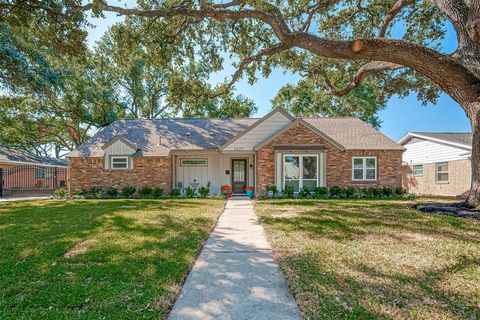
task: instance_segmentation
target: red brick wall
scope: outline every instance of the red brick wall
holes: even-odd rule
[[[170,191],[172,183],[171,160],[169,157],[133,157],[133,170],[104,170],[104,158],[70,158],[68,170],[68,183],[69,192],[81,187],[88,189],[94,186],[105,188],[116,187],[120,189],[126,186],[145,187],[162,187],[166,192]]]
[[[364,186],[402,186],[402,175],[401,168],[403,151],[399,150],[390,151],[374,150],[342,151],[316,134],[302,124],[299,124],[286,131],[264,146],[256,152],[257,162],[257,191],[265,190],[266,187],[274,184],[275,157],[274,146],[289,145],[325,145],[327,154],[326,163],[326,180],[327,186],[332,186],[336,185],[344,187],[353,185],[361,187]],[[367,182],[362,182],[352,181],[352,156],[377,156],[377,181]]]

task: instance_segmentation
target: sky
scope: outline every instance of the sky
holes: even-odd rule
[[[429,104],[424,107],[414,94],[402,99],[394,96],[389,101],[386,109],[378,113],[382,122],[380,131],[396,141],[409,131],[446,132],[471,132],[471,127],[465,113],[455,101],[446,94],[442,93],[436,104]],[[250,86],[245,80],[240,80],[236,85],[236,93],[244,95],[254,101],[258,108],[256,116],[260,117],[268,113],[271,108],[271,101],[281,87],[286,84],[298,81],[298,76],[287,74],[280,70],[276,70],[267,78],[259,78],[257,82]],[[108,28],[111,25],[122,20],[122,18],[112,13],[105,13],[105,18],[89,18],[89,22],[96,27],[89,29],[88,42],[90,47],[94,46]],[[447,53],[453,51],[456,45],[456,37],[452,28],[448,27],[446,39],[442,42],[443,48]],[[212,76],[213,84],[223,80],[226,75],[217,74]]]

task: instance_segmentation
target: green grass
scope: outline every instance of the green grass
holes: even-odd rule
[[[275,255],[301,308],[306,319],[480,319],[480,221],[454,218],[444,216],[423,214],[409,208],[413,201],[347,200],[275,200],[256,202],[256,210],[261,218]]]
[[[125,200],[91,201],[42,201],[14,202],[0,204],[0,319],[158,319],[163,317],[181,287],[182,282],[201,246],[223,208],[225,201],[217,200]]]

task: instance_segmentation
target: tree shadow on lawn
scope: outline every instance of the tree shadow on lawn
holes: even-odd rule
[[[409,202],[402,205],[364,201],[331,202],[312,201],[307,205],[298,206],[295,200],[288,205],[273,202],[266,206],[260,206],[259,213],[275,249],[278,260],[288,278],[297,298],[311,319],[326,318],[334,319],[411,318],[451,318],[480,319],[479,301],[480,273],[478,266],[480,262],[480,224],[476,221],[420,213],[408,208]]]
[[[176,293],[201,243],[205,240],[219,213],[202,207],[199,201],[135,201],[123,200],[118,203],[102,201],[48,202],[49,210],[30,210],[31,204],[21,204],[7,214],[0,212],[0,225],[7,225],[0,236],[0,263],[3,269],[0,273],[0,294],[3,298],[0,304],[0,312],[11,318],[31,316],[35,318],[54,314],[58,317],[70,317],[75,315],[104,316],[108,318],[142,317],[151,318],[160,318]],[[87,246],[70,255],[64,255],[77,246]]]
[[[460,261],[448,267],[429,271],[420,276],[404,276],[392,274],[381,273],[367,266],[359,264],[352,267],[356,271],[364,275],[353,277],[333,268],[322,268],[321,263],[316,263],[307,255],[293,255],[276,258],[280,266],[290,280],[289,284],[307,319],[450,319],[454,318],[465,319],[480,319],[480,307],[473,301],[462,295],[443,289],[439,283],[442,278],[452,272],[478,265],[480,260],[463,257]]]
[[[410,203],[401,203],[400,205],[389,203],[347,201],[338,203],[326,201],[312,201],[303,208],[295,208],[297,201],[290,202],[290,207],[283,203],[271,202],[271,209],[275,209],[274,214],[266,214],[261,217],[262,221],[268,224],[285,225],[285,231],[292,227],[325,237],[330,235],[334,240],[351,239],[367,234],[378,232],[384,234],[388,230],[393,233],[405,231],[432,235],[444,238],[452,238],[480,243],[480,222],[468,219],[462,219],[445,216],[424,214],[409,208]],[[286,211],[292,213],[289,218],[281,217]]]

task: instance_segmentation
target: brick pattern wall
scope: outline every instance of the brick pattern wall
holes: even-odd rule
[[[423,176],[414,176],[411,167],[407,165],[403,165],[403,186],[412,193],[420,195],[433,195],[446,196],[467,197],[471,186],[471,162],[469,159],[449,161],[449,182],[440,183],[436,182],[436,169],[434,163],[428,163],[423,165]]]
[[[69,192],[82,187],[88,189],[94,186],[104,188],[115,187],[120,189],[126,186],[145,187],[161,187],[168,193],[171,189],[172,181],[171,162],[171,158],[167,157],[133,157],[133,169],[129,170],[104,170],[104,158],[69,158],[68,179],[67,183]]]
[[[266,187],[275,184],[274,177],[275,168],[274,163],[275,152],[273,148],[276,146],[295,145],[325,145],[327,154],[326,161],[326,180],[327,186],[332,186],[336,185],[345,187],[353,185],[358,187],[369,186],[393,186],[397,187],[402,185],[402,175],[401,171],[403,151],[399,150],[356,150],[342,151],[301,124],[297,124],[271,141],[256,152],[257,162],[257,190],[261,191],[266,189]],[[352,156],[377,156],[377,181],[365,182],[352,181]]]

